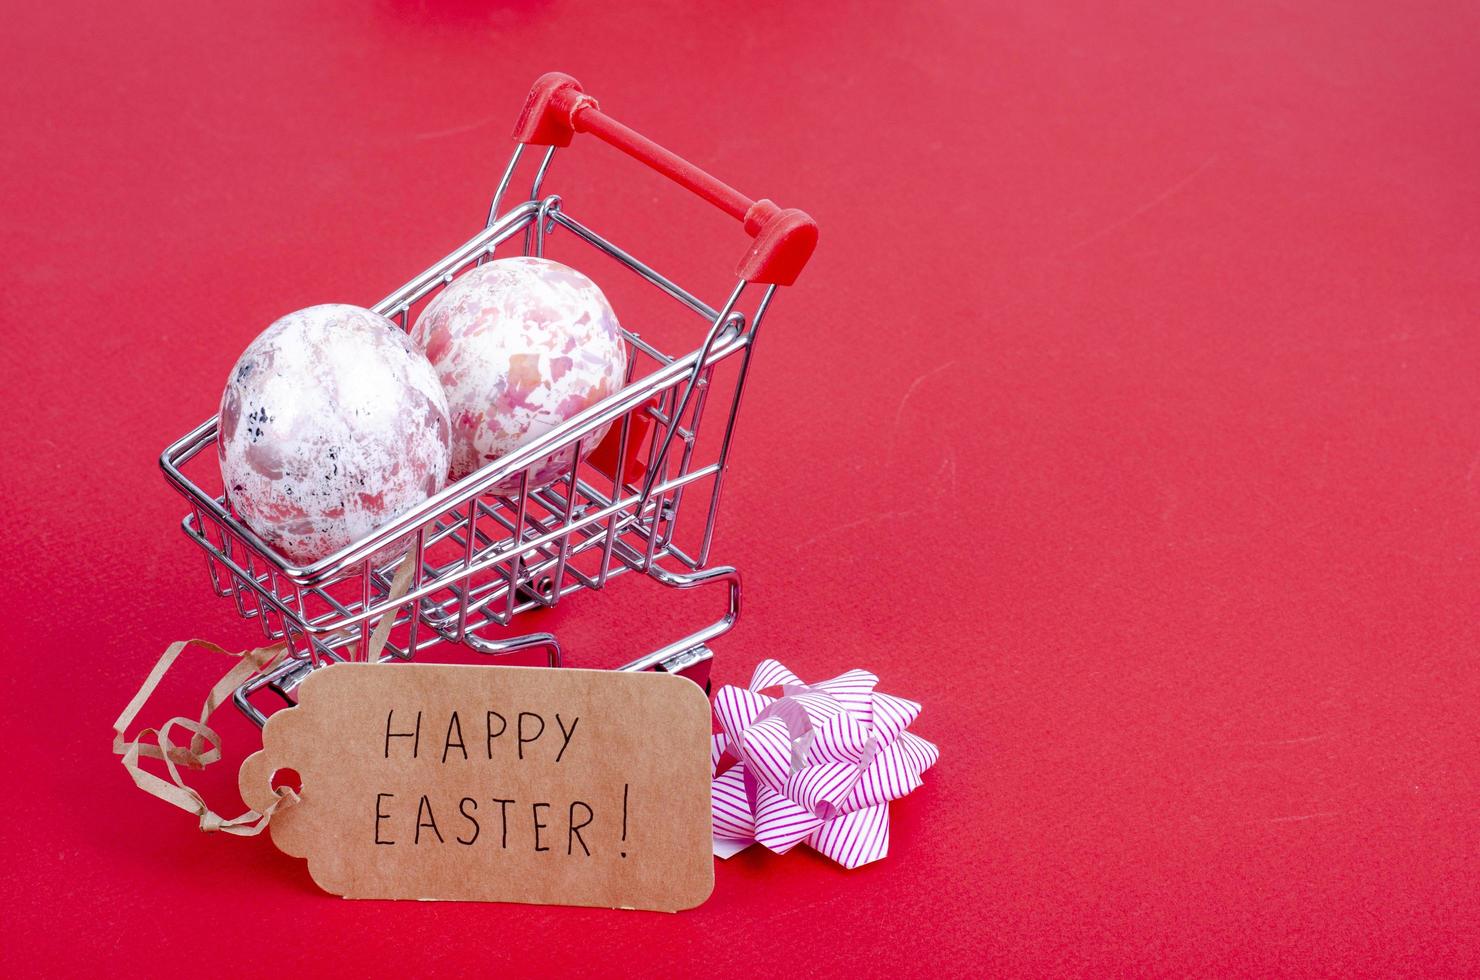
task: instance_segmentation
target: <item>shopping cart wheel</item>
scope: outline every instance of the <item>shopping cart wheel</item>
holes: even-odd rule
[[[710,694],[712,689],[711,671],[713,656],[713,651],[702,643],[674,654],[655,665],[656,670],[685,677],[699,685],[705,690],[706,695]]]
[[[556,590],[554,576],[548,572],[526,585],[520,585],[518,591],[520,597],[537,601],[548,607],[553,605]]]

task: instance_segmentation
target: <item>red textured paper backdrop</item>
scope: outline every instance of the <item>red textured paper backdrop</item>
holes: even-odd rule
[[[5,330],[1,448],[7,792],[1,959],[8,973],[109,961],[210,974],[632,969],[817,973],[1475,971],[1480,853],[1480,567],[1480,117],[1480,16],[1472,3],[906,5],[461,3],[76,4],[12,4],[5,15],[0,263]],[[710,903],[678,917],[569,909],[338,901],[316,892],[302,865],[264,842],[200,836],[186,817],[136,793],[107,749],[107,727],[168,640],[195,635],[246,646],[254,631],[211,595],[155,456],[213,409],[226,370],[250,337],[283,311],[322,301],[372,302],[474,228],[508,149],[507,134],[530,81],[552,68],[576,74],[610,111],[745,189],[815,213],[824,232],[815,261],[768,322],[748,392],[715,555],[746,573],[743,622],[717,645],[717,681],[741,683],[764,655],[818,678],[860,664],[926,707],[916,728],[944,751],[923,789],[897,806],[889,859],[848,874],[809,854],[750,853],[721,865]],[[605,148],[585,144],[558,158],[550,183],[589,221],[717,297],[744,243],[739,230]],[[579,664],[668,639],[714,608],[637,583],[572,600],[547,619]],[[190,710],[219,664],[182,666],[147,716]],[[223,724],[233,761],[251,747],[251,731],[234,716]],[[229,772],[203,781],[225,809]]]

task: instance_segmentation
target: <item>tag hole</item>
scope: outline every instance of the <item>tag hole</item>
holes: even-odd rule
[[[297,771],[291,768],[282,768],[274,771],[270,778],[270,785],[274,791],[286,787],[291,788],[296,793],[301,793],[302,787],[301,777]]]

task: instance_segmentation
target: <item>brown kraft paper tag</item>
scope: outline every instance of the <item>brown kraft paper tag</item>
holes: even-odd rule
[[[299,688],[300,706],[272,714],[263,732],[263,750],[245,759],[238,778],[244,801],[258,812],[274,804],[273,776],[280,770],[295,770],[303,784],[298,804],[274,813],[269,832],[280,851],[307,859],[311,878],[324,890],[350,898],[500,901],[676,911],[701,904],[713,890],[709,768],[710,708],[702,690],[686,679],[666,674],[493,666],[337,664],[314,671]]]

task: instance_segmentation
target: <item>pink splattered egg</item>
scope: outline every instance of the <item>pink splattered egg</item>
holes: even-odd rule
[[[600,288],[582,273],[554,261],[536,257],[516,257],[487,262],[450,283],[423,311],[410,334],[433,364],[447,394],[452,420],[452,480],[458,479],[502,457],[619,390],[625,380],[627,353],[618,322]],[[574,446],[552,454],[529,468],[531,490],[568,473],[574,462]],[[582,459],[599,443],[609,424],[586,437],[581,444]],[[517,490],[517,476],[499,485],[501,492]]]
[[[297,311],[277,320],[250,344],[233,368],[222,398],[217,447],[227,498],[239,517],[264,540],[294,563],[309,564],[357,540],[439,491],[445,484],[449,462],[450,428],[446,397],[431,364],[404,332],[382,316],[355,306],[329,303]]]

